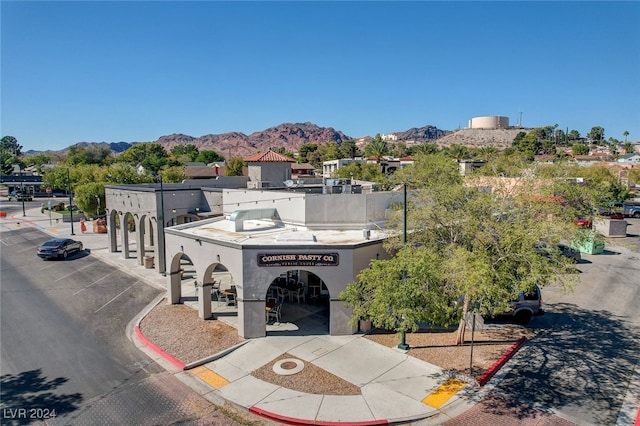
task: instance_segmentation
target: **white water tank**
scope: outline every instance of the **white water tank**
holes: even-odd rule
[[[480,117],[475,117],[469,120],[469,129],[492,129],[509,128],[509,118],[502,116],[482,116]]]

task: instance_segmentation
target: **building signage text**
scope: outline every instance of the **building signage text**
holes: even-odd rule
[[[270,253],[268,254],[258,254],[257,261],[259,266],[263,267],[282,266],[337,266],[339,263],[339,257],[338,253],[318,253],[311,254],[289,253],[281,254],[283,253]]]

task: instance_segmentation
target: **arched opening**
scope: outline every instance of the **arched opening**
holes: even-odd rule
[[[237,287],[232,275],[223,264],[217,263],[207,268],[208,282],[212,283],[212,310],[216,316],[228,316],[233,315],[237,316],[238,300],[238,292]]]
[[[305,270],[290,270],[273,280],[266,292],[266,335],[302,335],[329,334],[330,296],[328,289],[323,280],[313,272]]]

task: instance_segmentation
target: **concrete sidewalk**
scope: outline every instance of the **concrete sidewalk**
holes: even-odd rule
[[[467,410],[480,400],[487,389],[480,388],[475,381],[457,378],[438,367],[409,356],[401,350],[382,346],[358,335],[342,336],[317,335],[313,336],[271,336],[250,340],[230,353],[192,369],[185,370],[180,363],[173,362],[162,350],[149,343],[143,335],[135,333],[139,322],[162,298],[158,298],[134,319],[128,328],[128,334],[137,346],[170,372],[210,401],[219,405],[226,401],[275,422],[295,424],[380,424],[406,422],[425,424],[439,424]],[[272,361],[284,353],[290,353],[304,367],[304,363],[311,363],[361,388],[361,395],[350,396],[306,394],[261,381],[250,375],[252,371]],[[165,289],[165,277],[137,263],[135,258],[124,259],[121,253],[109,253],[107,234],[94,234],[88,221],[88,232],[81,233],[79,224],[74,224],[74,236],[69,223],[50,223],[49,218],[38,209],[30,209],[24,218],[21,213],[9,218],[0,219],[3,229],[20,226],[34,226],[53,236],[70,237],[83,242],[85,249],[95,256],[158,288]]]

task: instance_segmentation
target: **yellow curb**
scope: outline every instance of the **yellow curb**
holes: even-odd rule
[[[230,383],[229,381],[215,373],[209,369],[203,366],[195,368],[191,370],[192,374],[193,374],[214,388],[219,389]]]
[[[430,394],[422,400],[422,403],[430,406],[437,409],[443,405],[454,395],[461,389],[465,386],[465,382],[458,379],[449,379]]]

